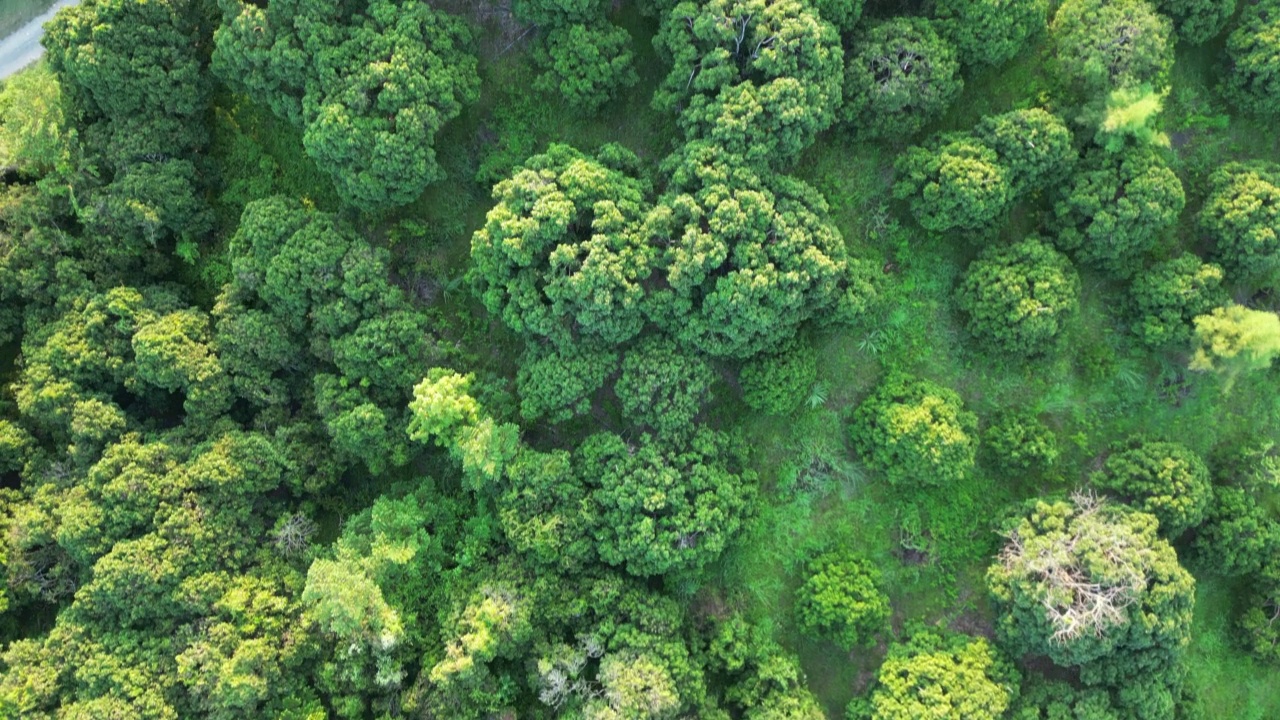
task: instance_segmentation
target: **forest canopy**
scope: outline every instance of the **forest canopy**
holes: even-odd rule
[[[1280,130],[1280,5],[1274,0],[934,0],[78,0],[43,24],[42,60],[0,81],[0,718],[599,720],[1273,720],[1280,709]]]

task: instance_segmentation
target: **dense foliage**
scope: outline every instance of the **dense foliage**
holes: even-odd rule
[[[1274,132],[1278,6],[1270,0],[945,0],[899,3],[828,0],[84,0],[61,8],[43,30],[45,59],[0,81],[0,718],[309,719],[856,720],[1160,720],[1280,717],[1280,403],[1276,403],[1280,338],[1280,150]],[[51,0],[0,3],[0,36],[7,36]]]

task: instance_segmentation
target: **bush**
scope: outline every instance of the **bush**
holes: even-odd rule
[[[986,430],[983,436],[983,445],[992,455],[999,466],[1009,474],[1043,473],[1055,463],[1059,454],[1056,434],[1035,417],[1005,414]]]
[[[847,58],[845,75],[843,117],[853,133],[860,139],[901,138],[914,134],[945,111],[964,87],[954,49],[949,42],[940,37],[929,19],[914,17],[899,17],[882,22],[862,31],[853,42],[854,51]]]
[[[1199,216],[1200,227],[1215,243],[1215,256],[1230,270],[1247,275],[1259,274],[1275,268],[1280,258],[1280,165],[1261,161],[1249,163],[1228,163],[1210,176],[1210,191]]]
[[[1033,237],[1011,246],[988,248],[970,265],[957,290],[957,307],[968,316],[967,328],[974,337],[998,351],[1025,357],[1040,355],[1051,349],[1065,322],[1078,308],[1079,279],[1069,260],[1046,244]]]
[[[812,636],[831,639],[847,651],[855,647],[873,645],[877,634],[887,628],[891,611],[888,598],[881,588],[879,572],[872,563],[862,558],[830,553],[817,557],[807,565],[807,578],[797,591],[796,610],[799,627]]]
[[[1162,533],[1170,539],[1175,539],[1202,521],[1212,495],[1208,469],[1199,456],[1181,444],[1176,443],[1148,441],[1140,437],[1133,437],[1113,448],[1102,469],[1091,477],[1094,485],[1113,494],[1134,508],[1150,513],[1159,520]]]
[[[1280,558],[1272,557],[1253,581],[1253,587],[1248,596],[1246,608],[1236,622],[1237,633],[1243,647],[1256,658],[1265,662],[1280,663]]]
[[[881,471],[891,483],[911,482],[927,485],[940,485],[965,479],[974,467],[976,447],[976,417],[963,409],[963,402],[957,393],[929,381],[896,374],[886,379],[854,411],[850,428],[854,446],[870,468]]]
[[[811,343],[806,339],[799,337],[786,345],[779,353],[759,355],[745,362],[739,376],[744,401],[751,408],[769,415],[786,415],[801,405],[816,382],[816,353]]]
[[[1144,344],[1153,347],[1190,342],[1193,332],[1194,318],[1228,302],[1230,297],[1222,287],[1223,271],[1220,266],[1203,262],[1195,255],[1187,253],[1172,260],[1163,262],[1136,276],[1131,287],[1131,295],[1137,316],[1132,328]]]

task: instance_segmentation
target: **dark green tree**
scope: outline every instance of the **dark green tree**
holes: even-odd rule
[[[1034,416],[1022,416],[1011,413],[1004,413],[984,431],[982,438],[983,449],[991,453],[1000,468],[1016,476],[1025,476],[1027,472],[1043,473],[1054,465],[1060,453],[1056,436],[1051,429]]]
[[[1235,12],[1236,6],[1235,0],[1160,0],[1154,4],[1162,13],[1173,19],[1178,39],[1183,40],[1193,45],[1201,45],[1219,35]]]
[[[1052,348],[1065,323],[1078,309],[1079,279],[1069,260],[1044,242],[1031,238],[1014,245],[988,248],[968,268],[957,290],[956,304],[968,316],[967,329],[978,339],[998,351],[1025,357],[1040,356]]]
[[[623,353],[620,377],[613,387],[628,423],[652,429],[661,437],[681,434],[691,430],[694,417],[699,413],[709,396],[711,385],[718,375],[703,356],[682,351],[674,341],[660,337],[651,337],[643,340]]]
[[[643,324],[640,304],[645,292],[642,283],[651,273],[650,249],[637,233],[638,223],[647,209],[645,184],[608,164],[563,145],[552,145],[547,153],[530,158],[512,177],[493,188],[497,203],[472,239],[470,275],[487,309],[520,334],[530,337],[545,337],[561,347],[588,338],[615,344],[637,335]]]
[[[535,82],[535,87],[545,92],[556,94],[572,107],[589,112],[596,112],[606,103],[638,82],[638,77],[633,67],[634,55],[631,49],[631,36],[624,28],[606,24],[575,24],[551,29],[536,52],[536,61],[544,69]]]
[[[236,0],[221,0],[225,20],[216,34],[211,68],[224,82],[271,108],[277,114],[302,128],[305,150],[321,169],[331,174],[341,199],[368,211],[405,204],[417,198],[426,186],[443,178],[434,150],[434,138],[442,126],[478,97],[479,84],[475,58],[465,50],[471,35],[462,21],[417,0],[374,0],[366,4],[337,4],[306,0],[285,0],[261,6]]]
[[[974,133],[981,142],[994,150],[1006,174],[1015,196],[1051,187],[1069,175],[1077,159],[1071,132],[1061,119],[1040,108],[1033,108],[984,117],[974,129]]]
[[[1226,52],[1228,64],[1222,90],[1230,101],[1244,111],[1262,116],[1273,116],[1280,113],[1280,65],[1276,50],[1280,40],[1280,8],[1274,0],[1265,0],[1247,6],[1241,16],[1240,23],[1227,38]]]
[[[1200,229],[1215,242],[1214,257],[1230,270],[1246,275],[1260,274],[1275,267],[1280,260],[1280,165],[1260,161],[1248,163],[1227,163],[1212,174],[1209,183],[1210,192],[1198,217]]]
[[[633,444],[612,433],[593,434],[574,453],[575,470],[591,490],[592,531],[601,560],[640,576],[660,575],[679,570],[698,570],[719,556],[739,529],[754,493],[754,473],[743,468],[735,445],[723,434],[700,427],[687,441],[675,444],[644,434]]]
[[[928,146],[912,146],[894,162],[898,178],[893,190],[895,198],[908,200],[914,217],[928,231],[942,233],[954,230],[973,231],[991,227],[1007,213],[1012,203],[1013,195],[1009,178],[995,151],[970,137],[962,135],[943,136]]]
[[[1139,436],[1114,445],[1101,470],[1091,477],[1092,484],[1112,494],[1132,507],[1153,514],[1160,522],[1160,532],[1167,537],[1175,540],[1187,530],[1198,526],[1203,519],[1212,496],[1208,467],[1193,451],[1178,443],[1150,441]]]
[[[1172,23],[1144,0],[1066,0],[1058,10],[1050,26],[1059,65],[1065,77],[1090,98],[1104,97],[1114,89],[1145,85],[1161,89],[1166,85],[1173,60]]]
[[[1280,522],[1270,516],[1266,508],[1258,503],[1256,497],[1245,489],[1228,486],[1218,486],[1213,489],[1213,496],[1202,524],[1197,532],[1192,545],[1193,552],[1204,565],[1227,576],[1250,576],[1259,572],[1280,550]]]
[[[1026,46],[1027,41],[1045,30],[1049,3],[1044,0],[1030,0],[1018,2],[1005,2],[1001,0],[939,0],[935,5],[935,16],[938,20],[939,31],[955,45],[959,61],[966,65],[1000,65],[1011,59]]]
[[[880,138],[899,139],[914,134],[940,115],[955,100],[963,86],[954,48],[937,33],[931,20],[915,17],[900,17],[881,22],[860,31],[853,42],[854,51],[847,57],[842,117],[856,137],[868,140]]]
[[[709,139],[756,165],[778,165],[794,158],[814,141],[816,134],[832,125],[841,100],[841,70],[843,55],[838,32],[803,0],[713,0],[697,3],[685,0],[666,14],[653,44],[673,68],[654,93],[655,108],[680,112],[680,122],[689,139]]]
[[[1185,204],[1185,195],[1179,178],[1156,151],[1142,147],[1130,147],[1118,154],[1095,151],[1086,156],[1082,167],[1055,206],[1058,230],[1055,243],[1080,262],[1097,266],[1118,276],[1129,277],[1140,269],[1143,256],[1150,251],[1163,233],[1174,225]]]
[[[805,400],[817,381],[816,354],[812,342],[800,334],[778,352],[759,355],[745,362],[739,372],[739,383],[742,388],[744,401],[751,408],[769,415],[786,415],[798,408]]]
[[[570,346],[562,350],[553,347],[533,346],[527,352],[520,365],[517,376],[517,389],[521,397],[521,416],[529,421],[545,417],[551,423],[562,422],[587,413],[590,409],[592,397],[618,369],[618,353],[611,348],[583,344]]]
[[[819,193],[799,180],[771,174],[761,177],[740,161],[709,145],[696,143],[685,148],[676,165],[668,192],[646,219],[642,232],[649,245],[663,250],[657,261],[663,289],[650,294],[647,311],[652,322],[684,343],[715,357],[747,358],[780,348],[804,321],[821,316],[829,320],[853,319],[864,311],[874,290],[866,263],[848,258],[838,231],[827,221],[827,205]]]
[[[1186,253],[1176,258],[1160,263],[1137,275],[1131,287],[1131,292],[1136,314],[1133,330],[1145,344],[1155,347],[1186,343],[1193,339],[1194,319],[1228,303],[1230,298],[1222,284],[1224,275],[1221,266],[1205,262],[1193,254]]]

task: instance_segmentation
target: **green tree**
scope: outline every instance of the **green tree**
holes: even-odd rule
[[[893,190],[895,198],[908,200],[914,217],[928,231],[941,233],[956,230],[975,231],[990,227],[1009,211],[1013,198],[1011,183],[995,151],[971,138],[960,135],[941,136],[927,147],[912,146],[896,160],[897,181]]]
[[[1050,26],[1059,66],[1067,79],[1092,98],[1101,98],[1117,88],[1145,85],[1158,89],[1166,86],[1173,59],[1172,23],[1144,0],[1121,0],[1114,2],[1099,0],[1068,0],[1061,5]]]
[[[816,190],[796,179],[772,174],[763,177],[713,146],[696,143],[686,147],[675,166],[668,193],[648,215],[641,233],[650,245],[663,249],[657,263],[663,289],[649,295],[647,312],[654,324],[686,344],[714,357],[748,358],[762,352],[775,351],[794,335],[799,325],[812,318],[851,319],[863,313],[874,290],[868,277],[870,265],[846,257],[845,246],[837,230],[827,221],[827,204]]]
[[[1072,144],[1073,139],[1070,131],[1062,120],[1039,107],[983,117],[973,131],[980,141],[995,151],[1010,183],[1014,196],[1049,187],[1068,176],[1077,159],[1077,152]]]
[[[30,174],[47,174],[66,161],[70,152],[67,122],[64,116],[60,86],[47,64],[41,64],[8,78],[0,92],[0,164],[17,167]]]
[[[1065,323],[1078,309],[1079,279],[1069,259],[1034,237],[1013,245],[986,249],[968,268],[957,290],[956,305],[968,315],[967,328],[978,339],[998,351],[1025,357],[1040,356],[1052,348]]]
[[[880,138],[899,139],[914,134],[943,113],[959,94],[963,86],[955,51],[949,42],[940,37],[930,20],[917,17],[899,17],[881,22],[860,31],[853,43],[854,50],[847,59],[846,66],[842,117],[856,137],[868,140]]]
[[[655,92],[653,106],[666,111],[680,110],[680,122],[689,139],[710,139],[755,165],[785,164],[814,142],[816,134],[833,125],[842,94],[840,67],[844,59],[838,32],[803,0],[713,0],[697,3],[685,0],[666,13],[654,42],[659,54],[671,64],[671,70]]]
[[[1122,277],[1129,277],[1139,269],[1144,255],[1149,252],[1163,233],[1174,225],[1185,204],[1185,196],[1180,180],[1163,159],[1149,148],[1130,147],[1116,154],[1095,151],[1085,157],[1084,164],[1055,206],[1058,231],[1054,242],[1080,262],[1094,265]]]
[[[1172,19],[1179,39],[1194,45],[1201,45],[1218,36],[1234,13],[1236,8],[1236,0],[1159,0],[1155,4],[1156,8]]]
[[[1209,177],[1210,192],[1198,218],[1201,230],[1215,242],[1215,255],[1228,269],[1247,275],[1261,274],[1275,267],[1280,259],[1280,166],[1266,162],[1226,163]]]
[[[876,636],[886,628],[891,611],[888,598],[881,586],[879,573],[870,562],[862,558],[829,553],[818,556],[806,565],[806,578],[797,591],[796,612],[799,625],[808,634],[833,640],[844,649],[852,651],[856,646],[869,646],[875,642]]]
[[[1058,665],[1079,667],[1085,685],[1120,685],[1147,677],[1166,684],[1176,682],[1176,665],[1189,638],[1195,589],[1193,577],[1180,566],[1173,548],[1157,534],[1157,521],[1153,516],[1106,502],[1088,494],[1077,494],[1069,501],[1029,503],[1024,513],[1006,527],[1006,544],[987,574],[988,587],[997,606],[997,636],[1012,653],[1045,655]]]
[[[633,67],[634,56],[631,47],[631,36],[624,28],[606,24],[575,24],[550,30],[536,52],[535,59],[544,70],[535,81],[535,87],[542,91],[557,94],[571,107],[589,112],[596,112],[606,103],[638,82],[638,77]]]
[[[1132,327],[1142,341],[1149,346],[1156,347],[1188,342],[1193,338],[1194,318],[1210,313],[1213,309],[1227,304],[1230,298],[1222,284],[1224,273],[1218,265],[1203,262],[1195,254],[1185,253],[1178,257],[1158,264],[1136,276],[1131,287],[1131,295],[1136,313],[1136,321]]]
[[[1247,651],[1260,660],[1273,663],[1280,662],[1280,563],[1274,557],[1268,561],[1254,582],[1254,586],[1248,597],[1246,608],[1235,623],[1238,637]]]
[[[484,226],[472,237],[470,275],[487,309],[521,335],[547,338],[559,346],[573,344],[580,336],[615,344],[635,336],[644,324],[640,304],[645,292],[641,283],[650,275],[650,251],[637,233],[637,225],[647,208],[645,185],[622,171],[564,145],[552,145],[547,153],[532,157],[510,177],[494,187],[495,207],[489,211]]]
[[[709,396],[711,386],[718,375],[707,360],[700,355],[682,352],[676,343],[666,338],[650,336],[623,353],[620,377],[613,387],[622,407],[624,418],[634,425],[650,428],[661,436],[670,436],[687,432]]]
[[[817,381],[816,352],[811,341],[801,335],[785,345],[779,352],[759,355],[745,362],[739,373],[739,383],[742,388],[744,402],[753,409],[771,415],[787,415],[802,404]]]
[[[562,422],[587,413],[590,409],[592,397],[618,369],[618,353],[611,348],[595,346],[583,343],[560,350],[553,347],[530,347],[521,363],[517,375],[517,389],[521,398],[520,415],[528,421],[545,417],[552,423]]]
[[[216,34],[211,68],[223,81],[272,108],[276,114],[302,127],[304,148],[320,168],[331,175],[342,200],[368,211],[405,204],[417,198],[427,185],[444,178],[435,156],[434,139],[440,128],[478,98],[479,84],[475,58],[465,51],[471,35],[462,21],[416,0],[374,0],[366,5],[322,3],[315,0],[287,0],[260,6],[235,0],[221,0],[225,20]]]
[[[1162,534],[1173,540],[1202,521],[1212,495],[1208,468],[1195,452],[1178,443],[1149,441],[1141,437],[1133,437],[1115,445],[1100,471],[1092,475],[1091,484],[1111,493],[1134,508],[1154,515],[1159,521]]]
[[[952,42],[956,49],[959,61],[966,65],[1000,65],[1010,60],[1027,45],[1027,41],[1045,30],[1049,3],[1044,0],[1014,1],[1004,0],[939,0],[934,7],[940,32]]]
[[[1077,688],[1066,682],[1045,680],[1037,676],[1024,683],[1019,696],[1011,708],[1010,720],[1121,720],[1121,716],[1113,706],[1109,693],[1105,690],[1093,688]]]
[[[810,0],[810,4],[818,11],[822,19],[833,24],[843,35],[851,32],[856,26],[863,13],[865,0]]]
[[[1196,348],[1189,367],[1194,371],[1212,371],[1225,376],[1229,386],[1239,374],[1268,369],[1276,357],[1280,355],[1280,316],[1272,312],[1251,309],[1234,304],[1215,309],[1210,313],[1194,319]]]
[[[511,10],[521,21],[544,27],[560,27],[576,23],[584,23],[601,19],[609,10],[607,0],[512,0]]]
[[[596,520],[592,528],[601,560],[639,576],[653,576],[684,569],[698,570],[719,556],[739,529],[754,494],[754,474],[742,467],[739,449],[723,434],[700,427],[685,442],[673,443],[644,434],[635,445],[612,433],[599,433],[588,438],[574,452],[574,469],[590,489],[591,516]]]
[[[1266,508],[1247,490],[1228,486],[1218,486],[1213,489],[1213,497],[1203,523],[1197,532],[1192,545],[1193,552],[1203,564],[1226,576],[1251,576],[1259,572],[1280,550],[1280,522],[1270,516]]]
[[[1002,717],[1018,693],[1019,676],[1012,663],[984,639],[918,626],[911,628],[907,638],[891,645],[886,658],[877,673],[876,680],[868,700],[855,702],[850,708],[849,717],[870,720],[890,720],[925,717],[952,720],[995,720]]]
[[[958,393],[929,381],[896,374],[886,378],[853,412],[850,429],[854,447],[870,468],[883,472],[892,484],[941,485],[964,479],[973,470],[976,448],[976,416],[964,410]]]
[[[1280,62],[1277,58],[1276,48],[1280,41],[1280,10],[1274,0],[1265,0],[1248,6],[1243,10],[1239,24],[1228,37],[1226,47],[1228,66],[1222,86],[1224,95],[1240,109],[1260,116],[1273,116],[1280,112]]]

